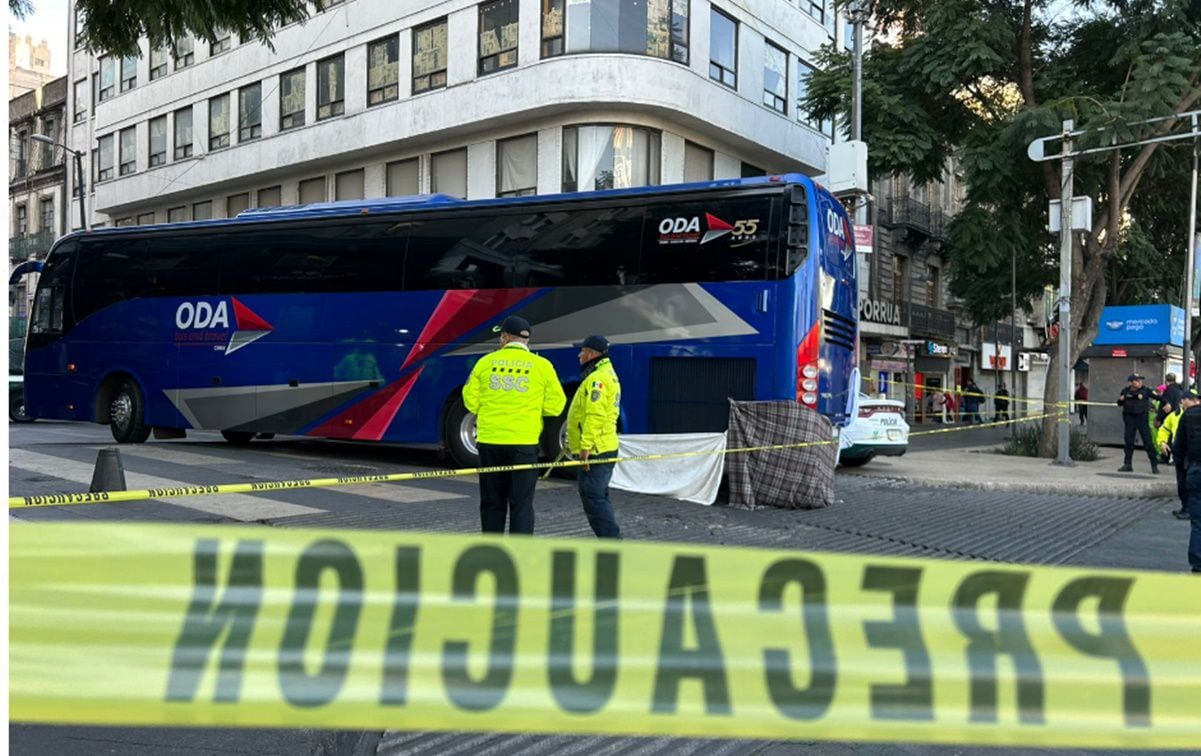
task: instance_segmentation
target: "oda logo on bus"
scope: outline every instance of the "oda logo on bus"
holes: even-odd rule
[[[666,217],[658,225],[658,244],[698,243],[702,245],[730,234],[733,247],[741,246],[752,242],[758,232],[759,224],[758,218],[739,220],[732,224],[709,213],[704,213],[705,229],[702,233],[702,225],[700,216],[684,217]]]
[[[177,307],[175,315],[175,342],[187,345],[211,345],[214,351],[222,351],[228,355],[272,332],[274,327],[236,298],[231,297],[228,301],[222,299],[215,302],[203,300],[181,302]],[[231,309],[232,313],[232,334],[231,329]]]

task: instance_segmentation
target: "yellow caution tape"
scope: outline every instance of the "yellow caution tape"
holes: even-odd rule
[[[52,506],[98,504],[230,494],[258,493],[306,488],[320,488],[455,477],[491,473],[576,467],[586,464],[616,464],[624,462],[665,460],[704,456],[798,449],[836,444],[835,440],[818,441],[713,450],[706,450],[643,455],[634,457],[582,460],[569,460],[511,465],[434,470],[416,472],[246,483],[197,485],[107,492],[63,493],[9,497],[9,509]],[[1014,420],[911,433],[916,436],[997,426],[1040,418],[1052,413]]]
[[[1196,748],[1201,741],[1201,643],[1201,580],[1190,576],[667,544],[371,532],[288,530],[249,526],[14,523],[10,529],[10,717],[15,722],[156,726],[217,726],[571,733],[1133,749]]]

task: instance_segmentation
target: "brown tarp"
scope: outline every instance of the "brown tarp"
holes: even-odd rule
[[[826,417],[793,401],[742,402],[730,401],[728,449],[821,442],[826,444],[805,447],[730,454],[727,458],[730,506],[747,509],[769,506],[794,509],[810,509],[830,506],[834,499],[834,473],[837,460],[837,442],[831,442],[834,427]]]

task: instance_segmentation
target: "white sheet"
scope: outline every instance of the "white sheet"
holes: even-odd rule
[[[624,462],[616,465],[610,487],[641,493],[662,495],[711,506],[716,499],[724,468],[725,454],[710,453],[702,455],[671,459]],[[684,452],[720,452],[726,448],[726,435],[722,433],[691,433],[687,434],[643,434],[619,435],[619,456],[623,458],[659,454],[672,454]]]

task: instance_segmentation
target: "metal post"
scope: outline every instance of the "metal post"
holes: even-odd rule
[[[81,229],[87,230],[86,212],[84,204],[86,192],[86,188],[82,166],[82,157],[80,151],[71,150],[74,156],[76,180],[76,186],[79,191],[79,209]]]
[[[1193,294],[1196,259],[1195,258],[1197,243],[1196,233],[1197,215],[1199,140],[1195,135],[1193,141],[1193,159],[1189,211],[1189,227],[1186,239],[1186,261],[1185,314],[1183,344],[1183,372],[1182,383],[1184,390],[1188,391],[1190,384],[1190,365],[1192,361],[1191,344]],[[1198,117],[1195,113],[1192,117],[1192,131],[1198,132]]]
[[[1016,314],[1016,251],[1011,251],[1011,339],[1010,384],[1009,388],[1010,396],[1008,417],[1012,419],[1016,418],[1018,409],[1017,394],[1017,372],[1018,350]],[[1016,428],[1016,424],[1010,424],[1011,430]]]
[[[863,44],[863,23],[867,14],[862,2],[858,0],[852,4],[849,16],[853,25],[853,93],[852,106],[851,141],[857,141],[861,139],[862,131],[862,66]]]
[[[1062,156],[1062,178],[1060,211],[1061,241],[1059,308],[1059,409],[1066,412],[1072,396],[1070,379],[1072,367],[1070,363],[1072,331],[1071,310],[1072,245],[1073,239],[1072,208],[1074,162],[1072,157],[1074,121],[1070,119],[1063,121]],[[1057,418],[1057,455],[1054,464],[1064,466],[1075,466],[1070,454],[1070,421],[1065,422],[1065,418]]]

